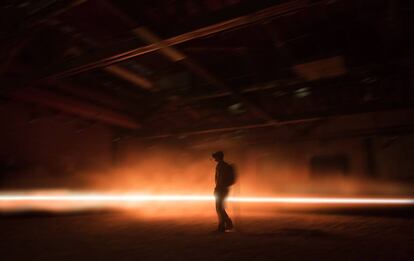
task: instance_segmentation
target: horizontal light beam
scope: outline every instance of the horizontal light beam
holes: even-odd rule
[[[49,201],[60,202],[145,202],[191,202],[214,201],[214,196],[194,195],[147,195],[125,194],[83,194],[43,195],[10,194],[0,194],[0,203],[35,202]],[[399,205],[414,205],[414,199],[410,198],[343,198],[313,197],[229,197],[227,201],[231,202],[250,203],[280,203],[303,204],[369,204],[390,205],[394,204]]]

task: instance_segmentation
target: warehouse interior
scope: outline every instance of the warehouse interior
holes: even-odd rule
[[[412,260],[414,202],[414,119],[414,2],[401,0],[175,0],[132,1],[89,0],[7,0],[0,2],[0,135],[0,195],[56,193],[133,193],[153,195],[213,195],[215,162],[210,157],[215,150],[225,151],[225,159],[237,166],[238,178],[231,195],[235,197],[268,197],[403,198],[412,203],[402,206],[344,206],[229,203],[228,210],[235,218],[236,232],[223,235],[210,234],[216,223],[214,202],[176,202],[99,204],[95,202],[78,205],[66,202],[20,205],[5,199],[0,201],[2,240],[0,255],[9,260],[32,258],[39,260],[83,260],[92,258],[102,260],[212,260],[326,259]],[[18,250],[24,245],[28,251]]]

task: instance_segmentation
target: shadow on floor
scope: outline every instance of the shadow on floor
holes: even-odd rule
[[[324,208],[308,209],[286,210],[287,212],[294,213],[310,214],[333,215],[361,216],[371,217],[369,216],[376,217],[403,218],[408,219],[414,219],[414,206],[385,206],[383,207],[352,207]]]

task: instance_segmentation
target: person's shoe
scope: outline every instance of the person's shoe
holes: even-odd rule
[[[225,229],[226,230],[230,230],[234,229],[233,223],[230,221],[230,222],[226,224]]]
[[[224,233],[226,229],[227,228],[223,225],[219,225],[216,231],[218,233]]]

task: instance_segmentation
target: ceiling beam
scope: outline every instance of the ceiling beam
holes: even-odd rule
[[[125,68],[118,65],[111,65],[102,69],[107,72],[125,80],[145,90],[150,90],[154,89],[154,85],[152,81],[134,71]],[[70,34],[69,36],[79,42],[88,46],[92,48],[99,49],[100,44],[97,40],[90,37],[86,36],[82,33],[78,32],[79,31],[69,33],[61,29],[68,25],[60,21],[54,21],[53,25],[61,32],[65,34]]]
[[[201,130],[187,131],[176,133],[170,133],[155,135],[151,135],[142,138],[144,139],[159,139],[177,136],[190,136],[207,134],[216,133],[236,131],[253,129],[271,127],[275,125],[272,123],[261,123],[257,124],[250,124],[234,126],[229,127],[215,128]],[[292,120],[280,122],[277,124],[282,125],[295,124],[314,121],[320,118],[307,118],[309,119]]]
[[[239,91],[243,94],[244,94],[263,91],[268,90],[277,89],[290,86],[298,85],[304,83],[294,78],[290,79],[273,81],[267,83],[259,84],[254,84]],[[228,91],[218,91],[220,92],[216,92],[208,94],[194,96],[186,98],[187,103],[188,102],[196,102],[200,101],[213,99],[230,96],[232,95],[232,93]]]
[[[414,102],[408,102],[408,103],[397,106],[393,104],[382,105],[374,106],[370,108],[366,108],[364,109],[359,107],[348,110],[347,111],[343,110],[333,111],[331,110],[324,113],[319,113],[315,116],[310,115],[308,116],[300,116],[295,119],[280,120],[277,126],[281,126],[311,122],[332,119],[340,117],[359,115],[363,115],[365,114],[392,111],[392,110],[397,111],[412,110],[414,107]],[[142,137],[141,139],[160,139],[172,137],[183,136],[189,136],[218,133],[221,133],[244,130],[263,128],[273,127],[275,125],[271,123],[258,123],[253,124],[249,124],[227,127],[215,128],[196,130],[191,130],[179,132],[174,133],[174,132],[162,134],[150,135]]]
[[[291,14],[309,7],[326,3],[330,0],[309,1],[311,0],[293,0],[267,8],[265,9],[248,15],[242,16],[205,27],[163,40],[162,45],[155,43],[121,52],[97,59],[94,57],[83,57],[77,66],[61,70],[61,71],[48,76],[46,78],[60,79],[98,68],[106,67],[110,65],[136,57],[141,55],[160,50],[165,46],[172,46],[196,39],[213,35],[221,32],[243,27],[250,24],[273,19],[279,16]],[[130,20],[127,24],[132,25]],[[125,22],[130,19],[125,18]]]
[[[12,66],[15,59],[21,51],[25,49],[32,39],[33,35],[35,35],[39,30],[40,26],[44,25],[46,22],[63,13],[86,2],[88,0],[71,0],[61,7],[47,14],[43,14],[41,17],[35,14],[29,17],[25,17],[25,26],[21,33],[19,33],[16,37],[11,39],[12,43],[10,50],[5,50],[7,54],[3,60],[0,64],[0,77],[9,70]],[[20,32],[17,29],[16,32]]]
[[[72,96],[79,97],[85,100],[89,100],[93,102],[108,108],[114,109],[118,111],[129,111],[137,108],[131,103],[121,99],[119,99],[108,93],[100,91],[99,86],[95,87],[88,87],[70,82],[65,82],[61,81],[59,82],[53,82],[53,90],[57,90],[62,93],[71,95]]]
[[[154,89],[154,85],[151,81],[144,77],[136,73],[117,65],[113,65],[103,68],[103,70],[119,77],[132,83],[137,86],[141,87],[143,89],[148,90],[152,90]]]
[[[183,53],[177,49],[173,47],[165,46],[159,38],[147,29],[143,27],[140,27],[133,31],[141,38],[149,43],[157,44],[161,46],[160,52],[171,61],[180,63],[190,71],[205,80],[210,84],[224,90],[228,91],[231,95],[235,97],[243,103],[249,108],[251,112],[261,119],[272,124],[276,124],[276,122],[271,115],[264,111],[241,94],[240,92],[228,85],[203,66],[193,60]]]
[[[70,114],[79,116],[86,119],[94,120],[115,126],[127,129],[138,130],[142,126],[130,117],[114,111],[98,106],[76,100],[58,95],[45,90],[29,87],[8,91],[6,95],[10,98],[28,103],[33,103],[45,107],[61,111]]]
[[[293,139],[277,139],[271,142],[287,142],[317,140],[328,140],[349,138],[381,136],[386,135],[392,135],[392,136],[405,134],[414,133],[414,124],[403,124],[401,125],[397,125],[389,126],[378,128],[366,128],[353,130],[337,131],[332,132],[321,135],[312,135],[300,137]],[[239,129],[226,128],[229,130],[218,131],[215,130],[199,132],[193,132],[185,134],[175,134],[175,136],[190,136],[223,132],[230,131],[241,130]],[[268,144],[270,137],[275,137],[275,134],[265,135],[264,136],[261,132],[260,137],[255,136],[254,141],[259,143],[264,142]],[[172,136],[166,136],[158,135],[160,136],[155,136],[140,138],[137,139],[148,140],[152,140],[165,138],[169,138]],[[243,129],[264,128],[269,126],[251,125]]]
[[[221,89],[229,91],[232,95],[241,101],[245,106],[249,108],[251,112],[259,118],[269,123],[276,125],[277,123],[272,116],[252,102],[235,89],[228,85],[218,77],[216,76],[206,68],[197,62],[196,62],[180,51],[175,47],[166,45],[159,37],[147,28],[142,26],[138,27],[136,22],[125,13],[112,4],[105,0],[103,0],[99,3],[104,3],[105,7],[124,22],[128,27],[134,27],[133,33],[149,44],[154,44],[159,47],[158,51],[168,59],[173,62],[177,62],[183,65],[191,72],[207,81],[209,83]]]

